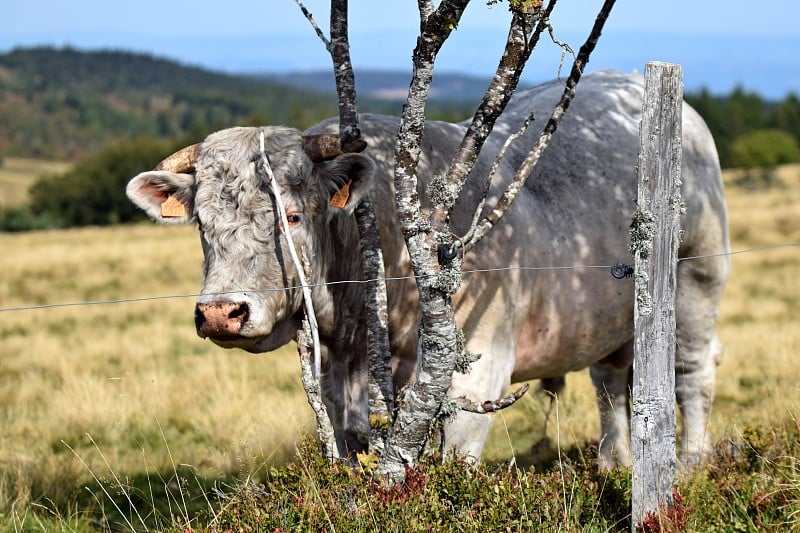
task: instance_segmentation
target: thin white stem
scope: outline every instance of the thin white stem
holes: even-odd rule
[[[327,39],[323,31],[319,27],[314,19],[312,14],[305,6],[301,0],[295,0],[304,15],[308,21],[311,25],[318,36],[323,42],[326,47],[326,49],[330,49],[331,45],[331,41]]]
[[[321,373],[321,362],[318,326],[313,306],[310,287],[305,276],[303,266],[300,260],[291,236],[290,228],[278,185],[271,168],[265,149],[264,133],[262,129],[260,133],[260,151],[265,170],[267,174],[276,203],[278,211],[284,230],[284,234],[287,241],[291,258],[296,270],[301,285],[305,309],[312,335],[313,347],[314,377],[319,381]]]
[[[503,159],[508,148],[515,140],[525,134],[530,124],[534,120],[534,116],[531,112],[518,131],[510,135],[505,141],[500,151],[496,157],[489,172],[485,182],[481,200],[474,213],[470,228],[461,240],[465,251],[470,249],[475,246],[481,237],[476,237],[475,232],[480,220],[480,216],[484,207],[491,183],[496,174],[498,168]]]

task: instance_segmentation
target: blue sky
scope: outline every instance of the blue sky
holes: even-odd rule
[[[222,3],[197,0],[191,3],[147,0],[120,3],[94,0],[72,1],[41,0],[37,2],[9,2],[3,7],[4,30],[0,36],[0,50],[41,44],[70,45],[79,48],[112,48],[146,52],[192,64],[227,71],[280,71],[328,68],[330,59],[293,0],[228,0]],[[771,97],[782,97],[789,91],[800,92],[800,7],[795,0],[767,0],[757,4],[749,0],[618,0],[590,67],[614,67],[623,70],[643,69],[645,60],[675,61],[684,65],[687,89],[706,86],[717,92],[728,91],[738,84]],[[350,0],[352,53],[355,66],[408,69],[418,21],[415,0]],[[507,28],[508,14],[504,3],[487,8],[485,0],[473,0],[460,26],[440,57],[439,69],[491,76]],[[552,20],[558,37],[578,48],[603,0],[560,0]],[[542,47],[525,78],[532,82],[555,76],[560,57],[560,49],[551,44]],[[305,4],[327,31],[327,0],[307,0]]]

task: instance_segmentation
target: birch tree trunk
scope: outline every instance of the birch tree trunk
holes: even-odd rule
[[[383,258],[376,218],[371,200],[368,196],[358,207],[355,214],[359,230],[364,280],[376,280],[367,284],[365,292],[365,318],[367,330],[367,352],[369,360],[369,410],[370,430],[369,445],[370,451],[380,455],[384,447],[387,431],[394,408],[394,402],[389,341],[387,301]],[[357,108],[355,78],[349,52],[348,23],[348,0],[331,0],[331,39],[329,50],[333,60],[338,98],[340,143],[344,152],[360,152],[367,147],[361,136]]]
[[[511,5],[513,16],[505,51],[492,84],[488,89],[447,175],[428,189],[443,196],[430,198],[434,208],[430,219],[422,213],[417,192],[417,170],[424,122],[424,111],[437,53],[451,32],[457,25],[468,1],[442,1],[434,11],[430,2],[420,0],[421,31],[413,56],[414,72],[398,134],[395,152],[395,191],[398,216],[418,285],[421,313],[417,381],[403,391],[397,415],[389,433],[387,448],[378,469],[392,484],[404,479],[406,466],[416,464],[435,420],[460,408],[446,397],[457,360],[465,355],[464,339],[456,325],[452,299],[461,282],[461,260],[459,256],[444,262],[437,260],[437,246],[452,242],[452,234],[447,226],[450,211],[496,119],[504,109],[515,87],[536,38],[549,23],[549,14],[557,0],[550,0],[533,39],[528,39],[542,2],[519,2]],[[501,199],[503,213],[508,209],[548,142],[570,102],[579,79],[615,1],[606,0],[590,34],[573,66],[564,96],[545,130],[546,141],[534,147],[535,154],[526,163]],[[495,210],[492,227],[502,215]]]
[[[425,119],[424,112],[433,72],[436,55],[450,33],[457,25],[469,0],[448,1],[443,0],[435,11],[429,12],[430,5],[420,1],[421,26],[422,30],[413,54],[414,72],[404,113],[400,123],[395,151],[395,191],[398,220],[406,242],[413,270],[417,278],[421,312],[420,336],[416,382],[404,389],[398,401],[400,407],[390,430],[386,449],[377,471],[392,483],[404,480],[406,465],[415,465],[426,442],[433,422],[439,415],[450,383],[455,364],[456,355],[452,347],[459,343],[451,297],[460,283],[460,270],[449,282],[440,283],[439,268],[434,250],[436,241],[442,242],[441,237],[433,234],[430,224],[423,216],[417,191],[418,178],[416,173]]]

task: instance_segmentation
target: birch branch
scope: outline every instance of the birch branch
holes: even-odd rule
[[[368,380],[370,429],[369,446],[371,452],[382,455],[385,445],[388,427],[391,423],[394,412],[394,397],[388,327],[388,314],[384,264],[377,223],[371,200],[368,196],[358,206],[355,213],[359,228],[362,256],[363,278],[369,280],[375,280],[365,284],[365,312],[367,324],[367,340],[369,359],[369,376]]]
[[[603,5],[595,20],[594,25],[586,41],[581,48],[572,66],[571,73],[566,83],[564,91],[560,100],[543,131],[494,208],[479,224],[472,233],[473,237],[467,242],[463,242],[465,251],[475,246],[504,215],[513,202],[544,151],[549,145],[551,139],[568,108],[575,94],[575,89],[602,32],[603,27],[616,0],[605,0]]]
[[[469,0],[443,0],[436,9],[421,21],[422,30],[413,54],[413,64],[414,70],[403,115],[398,130],[398,139],[395,149],[395,189],[398,216],[403,234],[409,246],[414,246],[408,239],[415,240],[419,233],[427,233],[428,223],[423,217],[417,192],[418,180],[416,174],[425,119],[425,108],[433,75],[434,63],[439,50],[458,23]],[[430,3],[419,0],[421,16],[430,7]],[[417,275],[423,274],[417,271],[412,258],[412,265]]]
[[[509,407],[515,403],[529,390],[529,384],[524,384],[515,391],[501,398],[494,400],[490,400],[479,403],[468,399],[464,396],[452,399],[458,408],[465,411],[480,414],[490,414]]]
[[[453,206],[486,140],[492,131],[495,123],[506,107],[517,86],[525,65],[537,43],[541,34],[549,25],[549,17],[558,0],[551,0],[542,13],[541,3],[527,9],[512,9],[512,19],[505,47],[494,76],[481,101],[447,172],[443,178],[444,183],[439,188],[447,193],[431,199],[434,204],[431,220],[433,225],[441,227],[449,218]]]
[[[303,329],[298,331],[298,351],[301,364],[301,381],[306,392],[307,400],[315,415],[317,436],[322,449],[323,456],[329,459],[337,458],[338,452],[335,437],[332,425],[322,398],[320,383],[315,379],[312,369],[311,356],[308,349],[311,339],[311,333],[308,320],[303,320]]]
[[[370,427],[369,450],[379,455],[383,452],[388,429],[394,409],[394,400],[388,326],[388,316],[384,264],[377,222],[371,200],[368,196],[357,208],[355,214],[360,236],[363,277],[377,281],[367,284],[364,296],[367,337],[367,355],[369,363],[368,392],[368,403]],[[331,45],[329,49],[334,66],[339,108],[339,127],[340,143],[344,152],[359,152],[366,148],[366,142],[361,139],[354,74],[349,51],[348,24],[348,0],[331,0]]]
[[[338,98],[340,141],[343,151],[348,152],[359,152],[366,148],[366,144],[361,138],[358,115],[354,73],[350,57],[348,31],[348,0],[331,0],[331,11],[330,22],[331,40],[328,49],[332,58]]]
[[[429,17],[433,14],[434,10],[433,0],[418,0],[418,5],[420,16],[420,24],[421,32],[424,31],[425,24]]]

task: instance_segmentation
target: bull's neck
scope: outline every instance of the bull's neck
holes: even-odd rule
[[[343,350],[360,336],[358,330],[363,328],[364,289],[362,284],[351,282],[363,279],[358,231],[353,217],[337,217],[331,223],[328,242],[317,243],[318,261],[317,266],[320,275],[315,276],[319,284],[313,291],[314,305],[321,336]]]

